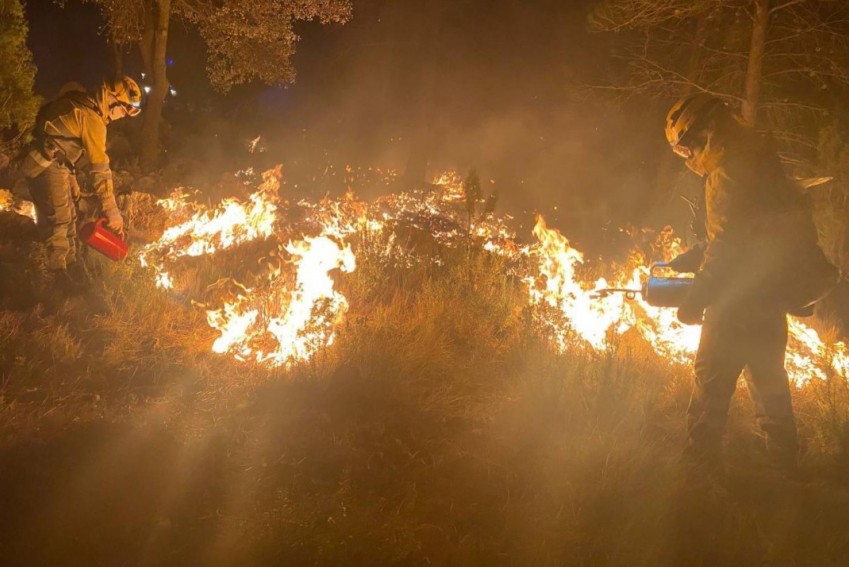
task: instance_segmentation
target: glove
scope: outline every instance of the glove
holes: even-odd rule
[[[704,308],[692,301],[686,301],[677,309],[677,318],[683,325],[697,325],[702,323]]]
[[[694,273],[698,271],[704,259],[704,245],[699,243],[686,252],[679,255],[667,264],[669,268],[677,272]]]
[[[103,213],[107,220],[106,226],[118,235],[123,235],[124,229],[124,222],[116,203],[114,195],[109,195],[102,204]]]

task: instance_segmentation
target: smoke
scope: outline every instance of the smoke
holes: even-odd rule
[[[573,237],[592,241],[627,225],[674,223],[684,227],[686,208],[666,180],[673,165],[662,136],[663,105],[640,100],[616,105],[604,92],[588,90],[586,85],[606,83],[606,74],[614,71],[604,37],[589,34],[584,27],[586,3],[545,2],[531,7],[509,2],[473,2],[451,7],[422,6],[414,1],[361,3],[351,24],[336,28],[302,27],[303,39],[297,59],[298,83],[286,89],[275,87],[260,93],[256,121],[268,143],[268,155],[282,158],[287,178],[296,177],[322,191],[345,190],[345,182],[324,182],[327,172],[346,165],[396,170],[406,186],[429,179],[448,168],[463,174],[476,167],[486,190],[499,192],[499,208],[516,216],[529,232],[534,212],[540,212]],[[369,199],[382,187],[355,187]]]
[[[222,185],[231,171],[252,165],[259,172],[280,161],[284,166],[284,194],[314,196],[354,189],[367,199],[387,191],[382,174],[379,182],[352,180],[345,170],[365,171],[376,168],[399,175],[393,191],[426,181],[448,168],[463,174],[476,167],[486,191],[498,191],[498,208],[514,215],[529,232],[537,211],[586,248],[626,225],[686,225],[686,207],[669,181],[680,167],[667,152],[661,128],[665,104],[636,99],[618,106],[606,92],[589,90],[586,85],[610,83],[611,73],[622,73],[606,37],[586,31],[586,13],[593,2],[546,0],[532,3],[474,0],[458,3],[425,3],[412,0],[366,0],[355,4],[354,20],[343,26],[309,23],[297,27],[301,39],[295,61],[298,77],[295,85],[248,85],[223,96],[213,92],[206,78],[204,48],[190,26],[174,26],[169,42],[169,78],[181,95],[167,99],[163,140],[171,163],[163,176],[205,189]],[[39,50],[36,55],[42,79],[70,80],[87,74],[91,61],[62,61],[61,74]],[[248,143],[261,134],[265,151],[248,154]],[[73,15],[94,17],[77,9]]]

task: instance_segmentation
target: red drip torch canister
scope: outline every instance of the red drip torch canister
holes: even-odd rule
[[[128,245],[124,239],[110,231],[103,225],[107,222],[107,218],[101,218],[96,221],[84,224],[80,229],[79,234],[82,241],[104,255],[114,261],[119,261],[124,259],[128,254]]]

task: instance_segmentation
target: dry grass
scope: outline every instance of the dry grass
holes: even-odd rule
[[[637,337],[625,336],[605,354],[580,350],[557,356],[537,335],[518,286],[495,259],[461,250],[446,253],[442,265],[395,269],[365,254],[355,273],[339,280],[352,306],[338,340],[309,363],[270,373],[208,354],[212,337],[199,310],[155,290],[136,267],[86,259],[96,289],[83,298],[52,302],[35,252],[0,244],[0,263],[28,266],[5,279],[0,320],[0,370],[2,377],[0,476],[0,546],[5,564],[122,565],[755,565],[843,565],[849,548],[847,470],[849,443],[849,389],[841,379],[818,382],[793,393],[807,450],[801,465],[805,480],[789,481],[766,468],[745,390],[736,395],[728,437],[728,474],[723,482],[706,477],[679,462],[690,370],[665,364]]]

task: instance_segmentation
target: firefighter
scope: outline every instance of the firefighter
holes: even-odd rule
[[[112,175],[106,150],[107,125],[116,120],[140,114],[141,90],[133,79],[125,76],[117,80],[105,80],[94,93],[88,93],[74,82],[62,90],[57,98],[45,104],[39,111],[33,133],[33,142],[22,163],[21,170],[25,178],[36,209],[38,230],[47,248],[46,264],[59,284],[70,284],[69,269],[75,269],[77,248],[76,225],[76,203],[81,196],[76,177],[77,170],[81,170],[89,175],[108,228],[119,234],[123,233],[124,223],[114,195]]]
[[[721,464],[721,444],[729,407],[738,377],[744,370],[757,421],[764,435],[768,456],[775,466],[795,470],[798,449],[797,434],[784,359],[788,336],[787,313],[804,314],[836,283],[837,273],[819,248],[812,216],[801,192],[785,174],[777,154],[768,139],[747,126],[719,98],[699,93],[678,101],[669,111],[666,122],[666,137],[674,152],[685,160],[687,167],[704,179],[704,209],[706,241],[672,261],[673,270],[697,273],[690,293],[677,312],[682,324],[703,324],[695,365],[695,381],[688,410],[688,444],[685,455],[712,465]]]

